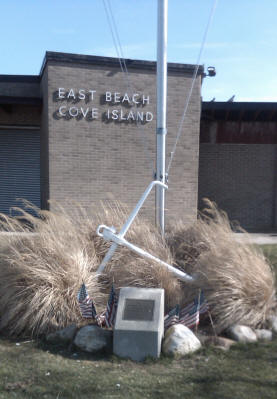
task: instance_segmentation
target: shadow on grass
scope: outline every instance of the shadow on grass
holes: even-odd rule
[[[40,350],[45,351],[54,355],[58,354],[59,355],[65,358],[71,359],[74,358],[81,360],[94,361],[99,361],[99,360],[103,361],[112,362],[118,359],[118,362],[120,359],[113,355],[104,351],[99,352],[96,354],[90,354],[92,353],[82,351],[76,348],[74,344],[65,345],[59,344],[51,344],[43,340],[37,340],[36,344],[36,348]]]

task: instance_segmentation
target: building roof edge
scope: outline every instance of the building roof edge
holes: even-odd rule
[[[92,55],[86,55],[67,53],[47,51],[45,54],[40,73],[41,76],[48,62],[63,63],[75,63],[91,65],[97,65],[102,66],[107,65],[115,67],[119,66],[118,58],[112,57],[108,57]],[[153,61],[130,59],[125,59],[126,64],[129,70],[134,68],[145,70],[156,70],[156,63],[157,62]],[[195,70],[196,65],[190,64],[172,63],[168,63],[168,71],[171,72],[186,73],[193,74]],[[198,71],[198,75],[202,75],[204,71],[203,65],[199,65]]]
[[[16,75],[0,74],[0,82],[7,82],[26,83],[39,83],[40,81],[40,75]]]

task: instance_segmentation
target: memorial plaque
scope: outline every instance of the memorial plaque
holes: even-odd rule
[[[116,355],[129,358],[133,360],[140,361],[149,356],[156,358],[160,356],[161,347],[161,343],[164,331],[164,289],[145,288],[125,287],[120,290],[116,319],[113,337],[113,350]]]
[[[153,300],[148,300],[130,299],[126,299],[123,314],[123,320],[146,321],[151,321],[153,320],[154,310],[155,301]]]

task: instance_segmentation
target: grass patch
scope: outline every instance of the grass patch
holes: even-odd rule
[[[1,358],[0,373],[0,398],[79,398],[189,398],[231,399],[236,398],[245,399],[276,398],[277,386],[277,339],[267,344],[262,343],[245,345],[237,345],[228,352],[224,352],[214,349],[202,349],[193,355],[177,360],[163,356],[158,361],[148,360],[144,363],[135,363],[128,360],[122,360],[115,357],[94,356],[78,352],[70,352],[60,347],[46,346],[38,342],[20,342],[20,346],[13,341],[8,341],[2,338],[0,342],[0,354]]]

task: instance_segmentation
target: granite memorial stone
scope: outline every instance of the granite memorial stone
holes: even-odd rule
[[[113,338],[113,352],[120,357],[126,357],[136,361],[140,361],[149,356],[156,358],[160,357],[161,347],[161,343],[164,332],[164,289],[125,287],[120,290],[118,306]]]

